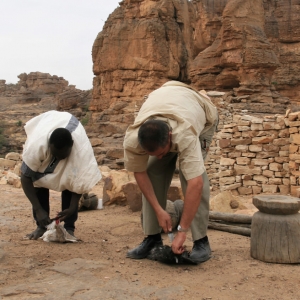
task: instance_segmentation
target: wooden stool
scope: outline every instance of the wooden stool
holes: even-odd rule
[[[259,212],[257,212],[253,215],[251,227],[251,257],[265,262],[280,263],[300,263],[300,215],[298,212],[300,208],[300,198],[280,195],[258,195],[253,197],[253,204],[258,208]]]

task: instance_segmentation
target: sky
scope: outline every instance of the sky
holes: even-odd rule
[[[93,77],[91,52],[93,43],[98,33],[102,31],[104,24],[108,17],[119,5],[120,0],[0,0],[1,11],[0,26],[0,79],[6,80],[6,84],[18,82],[20,73],[41,72],[62,77],[72,85],[76,85],[78,89],[86,90],[92,88]]]

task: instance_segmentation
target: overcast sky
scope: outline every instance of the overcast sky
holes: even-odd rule
[[[5,79],[7,83],[17,83],[19,79],[17,77],[20,73],[40,72],[63,77],[78,88],[84,90],[92,88],[92,81],[93,77],[91,52],[93,43],[97,35],[102,29],[104,24],[108,17],[119,5],[120,0],[0,0],[1,15],[0,20],[0,79]]]

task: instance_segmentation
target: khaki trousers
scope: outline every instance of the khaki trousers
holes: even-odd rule
[[[152,156],[149,158],[147,172],[154,189],[158,201],[162,208],[166,209],[167,193],[171,183],[176,165],[177,155],[179,154],[170,152],[160,160]],[[207,231],[209,214],[209,208],[210,188],[208,176],[207,176],[206,172],[202,174],[204,184],[200,204],[197,212],[192,222],[191,227],[192,236],[194,241],[204,237],[207,235]],[[143,217],[143,228],[145,236],[160,233],[162,229],[159,225],[156,215],[152,207],[143,195],[142,200],[143,205],[142,209]],[[187,182],[180,171],[180,179],[183,192],[185,196],[187,186]]]

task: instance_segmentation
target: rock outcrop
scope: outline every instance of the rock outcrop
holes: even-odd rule
[[[36,72],[32,72],[28,74],[24,73],[17,77],[21,80],[16,84],[6,84],[6,80],[0,80],[0,135],[0,156],[11,151],[22,151],[22,146],[26,138],[25,132],[23,127],[26,122],[33,117],[41,113],[51,110],[63,110],[68,111],[73,114],[84,123],[87,124],[89,119],[88,108],[91,98],[91,91],[83,91],[68,83],[63,77],[53,76],[47,73]]]
[[[191,83],[199,89],[210,89],[222,91],[233,91],[232,102],[239,108],[247,109],[251,112],[283,113],[287,107],[298,104],[300,77],[300,59],[299,55],[300,43],[300,4],[296,1],[282,0],[278,1],[248,0],[217,0],[213,1],[201,0],[194,1],[180,0],[165,1],[137,0],[123,0],[120,5],[109,17],[94,43],[92,53],[94,65],[94,83],[93,97],[90,108],[96,112],[97,126],[102,122],[105,115],[105,122],[109,121],[106,112],[121,102],[126,105],[123,113],[126,117],[125,122],[131,119],[131,113],[142,104],[144,96],[168,80],[178,80]],[[117,125],[122,130],[124,126]]]

